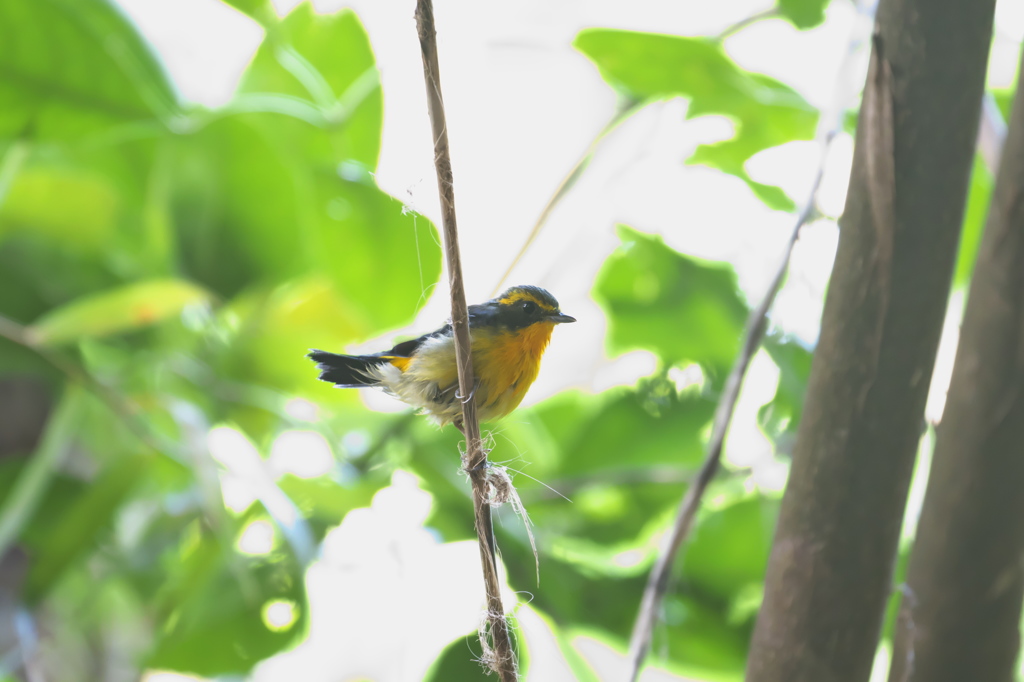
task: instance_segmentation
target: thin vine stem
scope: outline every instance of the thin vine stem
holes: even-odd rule
[[[422,56],[429,114],[434,142],[435,164],[440,198],[444,243],[451,295],[452,321],[459,380],[459,393],[463,402],[463,414],[460,426],[466,440],[466,449],[462,457],[462,465],[472,484],[476,531],[478,536],[487,605],[486,614],[487,628],[481,631],[482,662],[498,675],[502,682],[513,682],[518,679],[517,662],[501,598],[490,504],[490,489],[487,454],[482,444],[473,388],[474,380],[468,317],[457,229],[452,171],[440,77],[432,0],[418,0],[415,13]]]

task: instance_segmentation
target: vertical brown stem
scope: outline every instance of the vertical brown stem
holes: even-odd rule
[[[989,214],[971,285],[947,402],[938,432],[933,464],[906,581],[912,598],[904,597],[889,682],[948,682],[972,679],[1000,682],[1014,681],[1020,638],[1021,603],[1024,593],[1024,383],[1024,88],[1018,88]]]
[[[435,161],[442,216],[443,232],[451,295],[452,319],[459,379],[459,394],[463,402],[463,417],[460,427],[466,437],[466,451],[463,457],[463,467],[469,474],[472,483],[476,530],[478,535],[485,586],[489,627],[490,645],[484,652],[484,662],[499,675],[502,682],[511,682],[517,679],[517,663],[501,599],[487,477],[487,454],[482,445],[474,395],[474,381],[469,324],[462,272],[456,220],[453,179],[439,69],[432,0],[417,0],[416,18],[423,62],[429,112],[434,142]]]

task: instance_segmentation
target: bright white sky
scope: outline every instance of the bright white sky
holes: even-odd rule
[[[487,299],[554,189],[613,113],[616,98],[591,64],[570,46],[582,27],[610,27],[689,35],[713,33],[769,5],[759,0],[704,1],[528,0],[502,4],[469,0],[435,0],[440,56],[451,143],[462,249],[470,302]],[[581,320],[557,330],[545,367],[527,402],[536,401],[570,384],[597,390],[632,380],[654,369],[653,357],[638,352],[610,362],[603,352],[604,316],[588,295],[595,273],[617,242],[612,229],[617,222],[664,235],[669,244],[686,253],[734,262],[747,297],[758,299],[772,273],[794,217],[766,209],[740,181],[711,170],[681,164],[697,144],[729,137],[732,123],[718,116],[684,122],[685,103],[674,101],[647,107],[606,140],[583,178],[549,220],[548,227],[508,283],[537,283],[556,294],[564,310]],[[413,17],[414,0],[317,0],[314,4],[322,13],[352,6],[367,27],[382,75],[385,107],[382,154],[376,178],[383,189],[440,223],[420,58]],[[117,0],[159,52],[183,97],[214,108],[227,102],[264,33],[257,24],[217,0]],[[726,49],[743,67],[769,74],[794,87],[815,106],[828,108],[834,100],[839,66],[857,18],[851,2],[833,0],[823,27],[801,33],[782,20],[766,20],[727,39]],[[838,236],[834,222],[825,219],[806,228],[794,257],[791,277],[773,312],[776,323],[808,341],[815,340],[822,297]],[[757,181],[778,184],[800,202],[812,181],[818,153],[814,143],[794,143],[758,154],[747,167]],[[770,449],[754,426],[753,413],[773,394],[777,372],[764,358],[755,362],[728,446],[732,461],[749,464]],[[1014,80],[1024,26],[1024,2],[998,0],[996,37],[990,62],[990,84],[1004,87]],[[844,202],[853,142],[843,136],[834,145],[819,200],[826,214],[837,217]],[[447,297],[434,297],[410,331],[436,327],[447,315]],[[955,345],[945,341],[930,413],[938,415]],[[863,80],[864,54],[847,89],[850,103]],[[294,0],[274,0],[282,16],[298,3]],[[540,633],[546,628],[538,616],[526,614]],[[417,679],[410,671],[379,679]],[[375,407],[388,407],[387,399],[368,398]],[[956,316],[946,326],[955,341]],[[398,524],[417,539],[413,526]]]

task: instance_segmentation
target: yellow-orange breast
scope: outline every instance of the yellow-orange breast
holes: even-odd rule
[[[539,322],[517,331],[473,330],[474,372],[478,381],[478,409],[482,420],[496,419],[507,415],[519,405],[530,386],[538,376],[541,357],[550,340],[554,322]]]

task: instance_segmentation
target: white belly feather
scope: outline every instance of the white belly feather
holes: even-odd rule
[[[387,393],[435,418],[442,425],[447,424],[460,415],[462,407],[457,395],[458,382],[456,369],[454,341],[450,335],[427,338],[416,351],[414,359],[404,371],[390,364],[382,364],[368,370],[369,376],[380,384]]]

